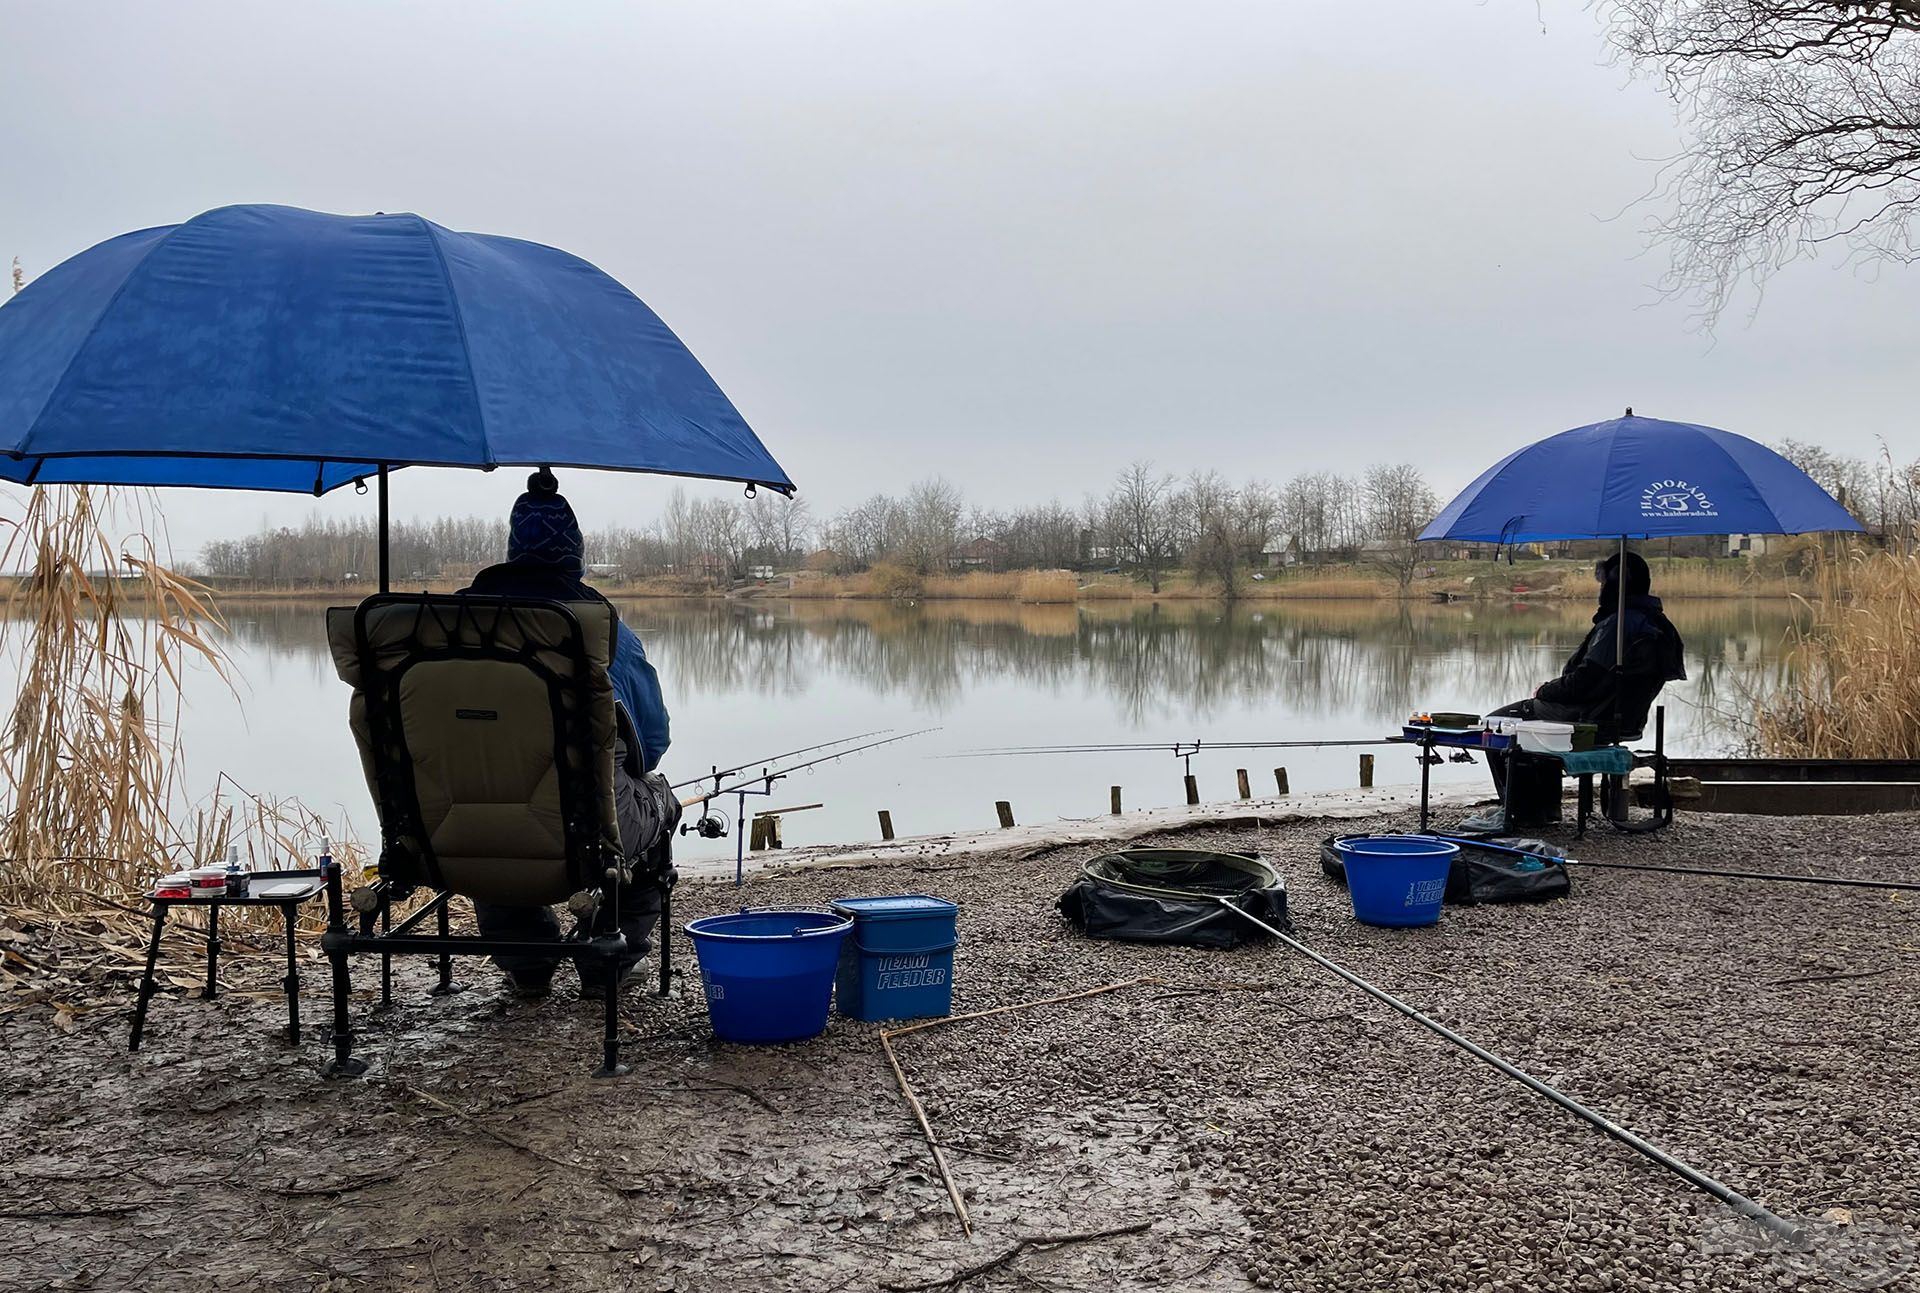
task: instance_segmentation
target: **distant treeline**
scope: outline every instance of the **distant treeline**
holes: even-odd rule
[[[971,501],[945,479],[925,479],[900,496],[878,494],[821,522],[805,500],[763,492],[750,499],[692,499],[676,488],[661,518],[643,527],[607,527],[586,533],[587,560],[603,578],[636,580],[664,577],[716,585],[749,578],[755,570],[809,568],[847,575],[889,564],[920,576],[957,570],[1120,569],[1157,586],[1164,572],[1181,567],[1232,588],[1252,569],[1289,562],[1372,560],[1411,571],[1415,536],[1439,504],[1418,470],[1408,465],[1375,466],[1357,478],[1314,472],[1276,487],[1260,480],[1235,485],[1213,471],[1178,478],[1139,462],[1122,470],[1103,494],[1002,511]],[[371,522],[328,519],[207,544],[200,554],[201,573],[213,577],[294,586],[367,579],[377,564],[377,535]],[[392,571],[405,579],[456,579],[505,555],[505,521],[444,518],[430,522],[398,522],[391,527]]]
[[[1364,563],[1407,585],[1422,562],[1450,553],[1414,541],[1441,504],[1418,469],[1408,464],[1377,465],[1356,476],[1327,472],[1301,474],[1277,486],[1258,480],[1235,484],[1213,471],[1176,477],[1141,461],[1122,469],[1104,491],[1074,503],[1058,501],[1001,511],[968,498],[940,477],[921,481],[901,495],[877,494],[822,521],[805,500],[762,492],[753,498],[691,498],[676,488],[662,517],[645,527],[608,527],[587,532],[587,561],[607,581],[671,580],[714,586],[803,567],[844,575],[890,566],[921,576],[954,571],[1119,570],[1158,588],[1164,573],[1182,568],[1231,592],[1255,569],[1284,565]],[[324,585],[372,577],[378,543],[372,523],[311,520],[300,528],[270,527],[248,537],[209,543],[201,553],[201,571],[209,576],[287,586]],[[1908,544],[1920,517],[1920,461],[1900,468],[1885,454],[1875,463],[1788,441],[1777,447],[1850,507],[1868,527]],[[399,522],[391,530],[392,571],[402,579],[456,579],[505,556],[505,521],[445,517],[431,522]]]

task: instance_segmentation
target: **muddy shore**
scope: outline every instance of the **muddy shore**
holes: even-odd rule
[[[1680,1182],[1282,948],[1163,950],[1080,940],[1052,905],[1095,845],[756,874],[746,886],[684,885],[679,919],[750,905],[816,904],[847,893],[937,892],[962,906],[955,1010],[979,1010],[1146,977],[1153,983],[920,1032],[896,1044],[966,1194],[976,1233],[965,1240],[875,1037],[875,1027],[836,1019],[822,1039],[761,1050],[713,1043],[696,978],[667,1000],[633,989],[624,1008],[630,1077],[591,1081],[598,1019],[567,978],[545,1002],[512,1000],[479,962],[461,966],[466,992],[432,999],[427,965],[403,965],[396,1009],[367,1019],[365,1080],[322,1081],[323,962],[306,961],[307,1044],[286,1047],[271,956],[234,958],[213,1004],[177,991],[156,1001],[145,1050],[126,1054],[127,962],[37,928],[8,931],[10,995],[0,998],[0,1289],[637,1290],[1126,1289],[1739,1289],[1911,1287],[1920,1276],[1920,903],[1910,894],[1592,870],[1575,874],[1573,898],[1538,907],[1455,908],[1431,931],[1358,927],[1316,862],[1322,822],[1188,829],[1159,842],[1263,852],[1283,870],[1303,940],[1779,1213],[1814,1220],[1815,1252],[1771,1252]],[[1686,815],[1665,836],[1592,836],[1578,856],[1920,880],[1920,816],[1793,820]],[[1033,1245],[958,1284],[940,1282],[1008,1254],[1023,1238],[1126,1231],[1056,1246]],[[85,992],[94,1008],[62,1015],[53,998]]]

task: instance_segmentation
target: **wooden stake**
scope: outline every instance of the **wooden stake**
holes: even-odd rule
[[[1196,777],[1192,774],[1186,774],[1184,778],[1186,801],[1188,805],[1198,805],[1200,801]]]
[[[749,850],[755,852],[764,851],[767,846],[768,824],[769,819],[762,817],[754,817],[751,821]]]
[[[783,848],[783,843],[781,835],[781,818],[777,813],[757,820],[765,822],[765,840],[767,849],[779,850]]]
[[[1122,787],[1115,785],[1110,788],[1110,810],[1113,815],[1120,815],[1122,811]]]
[[[1000,826],[1004,828],[1012,828],[1016,824],[1009,801],[996,801],[996,809]]]
[[[878,818],[882,841],[892,841],[895,837],[894,828],[890,812],[886,810],[879,810]]]
[[[1278,794],[1284,796],[1290,794],[1288,774],[1286,767],[1279,767],[1274,770]]]
[[[1236,769],[1239,799],[1245,800],[1251,798],[1251,793],[1248,769]]]
[[[1374,768],[1375,758],[1373,754],[1364,753],[1359,756],[1360,782],[1361,788],[1372,788],[1374,781]]]

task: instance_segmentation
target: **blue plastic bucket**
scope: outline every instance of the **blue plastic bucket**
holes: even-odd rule
[[[957,937],[957,905],[923,894],[836,899],[830,905],[835,913],[853,919],[854,931],[842,946],[835,986],[836,1012],[848,1018],[873,1021],[945,1016],[951,1013],[952,969]]]
[[[777,1043],[811,1038],[825,1030],[841,943],[852,925],[850,919],[827,912],[795,910],[744,910],[738,913],[697,919],[684,926],[695,947],[713,1029],[719,1040],[750,1043]]]
[[[1459,850],[1455,843],[1410,836],[1366,836],[1336,842],[1346,871],[1349,895],[1356,920],[1372,925],[1395,927],[1426,926],[1439,921],[1449,870]]]

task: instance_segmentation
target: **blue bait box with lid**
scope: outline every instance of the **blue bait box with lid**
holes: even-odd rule
[[[843,1016],[868,1022],[943,1016],[951,1013],[953,953],[957,943],[957,904],[932,896],[909,894],[836,899],[829,905],[836,914],[853,919],[853,929],[842,946],[835,984],[835,1010]]]

